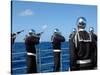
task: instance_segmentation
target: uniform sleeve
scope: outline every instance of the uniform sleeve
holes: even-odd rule
[[[64,42],[65,40],[64,36],[60,35],[56,38],[61,42]]]
[[[64,36],[62,36],[62,38],[61,42],[64,42],[65,40]]]
[[[35,40],[35,44],[39,44],[40,37],[36,37]]]
[[[70,58],[70,66],[71,70],[75,68],[77,57],[76,53],[76,49],[75,44],[73,40],[75,40],[75,38],[71,37],[74,35],[70,34],[69,39],[69,46]]]

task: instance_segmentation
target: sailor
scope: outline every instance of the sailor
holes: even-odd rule
[[[36,47],[35,46],[39,44],[40,36],[42,34],[37,35],[35,31],[36,30],[31,29],[29,32],[29,34],[25,39],[25,43],[27,54],[27,73],[37,73],[37,69],[36,58]]]
[[[77,20],[77,29],[78,29],[76,33],[73,41],[75,45],[75,48],[73,48],[73,52],[75,49],[75,58],[73,55],[73,57],[75,60],[75,64],[73,64],[74,67],[75,68],[70,70],[86,70],[94,68],[92,66],[92,55],[91,44],[92,40],[90,35],[85,29],[87,21],[84,17],[79,17]],[[74,54],[70,54],[71,56]]]
[[[13,45],[15,41],[17,35],[24,31],[25,30],[22,30],[15,33],[12,33],[11,36],[11,44]]]
[[[92,64],[95,70],[97,67],[97,36],[94,32],[94,28],[92,27],[90,27],[89,29],[89,33],[91,36],[92,40],[92,44],[91,48],[92,46],[91,50],[93,51],[92,54],[93,52],[92,57],[92,63],[94,64]]]
[[[75,45],[73,41],[74,38],[77,31],[76,32],[76,28],[73,28],[73,30],[71,34],[69,36],[69,48],[71,56],[70,57],[70,70],[74,70],[73,69],[75,70],[77,66],[76,61],[75,57],[76,59],[75,49]]]
[[[94,32],[94,28],[92,27],[89,28],[89,32],[91,36],[92,38],[93,36],[92,41],[96,43],[97,43],[97,36]]]
[[[66,39],[62,36],[60,31],[58,30],[60,29],[55,29],[53,34],[51,38],[52,43],[53,47],[54,57],[54,72],[59,72],[60,70],[60,63],[61,65],[60,60],[61,46],[61,42],[64,42],[65,40]]]

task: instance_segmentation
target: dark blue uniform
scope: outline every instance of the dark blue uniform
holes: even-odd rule
[[[65,39],[62,35],[58,34],[54,34],[52,37],[52,42],[54,55],[54,72],[56,72],[60,71],[60,59],[61,47],[61,42],[64,42],[65,40]]]
[[[37,73],[37,69],[36,58],[36,50],[35,45],[39,44],[39,39],[41,38],[34,36],[28,36],[25,40],[25,44],[27,52],[27,73]]]
[[[92,43],[92,38],[90,34],[86,31],[84,30],[80,30],[82,31],[78,31],[75,36],[74,39],[74,43],[73,41],[74,45],[71,44],[73,43],[70,44],[72,48],[71,51],[72,49],[71,54],[71,59],[72,57],[71,61],[72,65],[71,63],[71,70],[84,70],[93,69],[94,68],[93,65],[93,59],[95,50],[92,48],[94,47]]]
[[[76,62],[77,56],[75,52],[76,52],[75,43],[74,45],[74,40],[76,32],[77,31],[73,31],[69,36],[69,44],[70,56],[70,70],[73,71],[71,70],[76,70],[77,64]]]
[[[23,30],[15,33],[13,33],[11,35],[11,44],[13,45],[15,41],[17,34],[19,34],[25,30]]]
[[[97,68],[97,35],[95,33],[91,32],[90,33],[92,40],[92,44],[91,48],[92,46],[91,50],[93,51],[92,54],[93,52],[92,57],[92,64],[94,68]]]

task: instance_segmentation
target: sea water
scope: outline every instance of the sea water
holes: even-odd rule
[[[37,55],[37,63],[38,71],[39,73],[46,72],[53,72],[54,67],[53,54],[52,43],[50,42],[41,42],[40,44],[36,46],[37,51],[36,49]],[[12,57],[12,62],[11,60],[12,64],[12,74],[25,74],[27,69],[26,59],[26,55],[25,44],[22,42],[16,42],[12,47],[12,55],[11,53]],[[61,61],[61,66],[60,70],[63,71],[68,71],[69,69],[69,62],[70,64],[69,57],[69,47],[68,42],[64,42],[63,44],[62,42],[61,49],[62,47],[61,52],[61,59],[60,63]]]

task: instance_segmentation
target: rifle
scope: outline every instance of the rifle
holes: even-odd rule
[[[16,34],[19,34],[25,30],[21,30],[21,31],[16,32]]]
[[[41,36],[44,32],[41,32],[36,34],[37,36]]]

